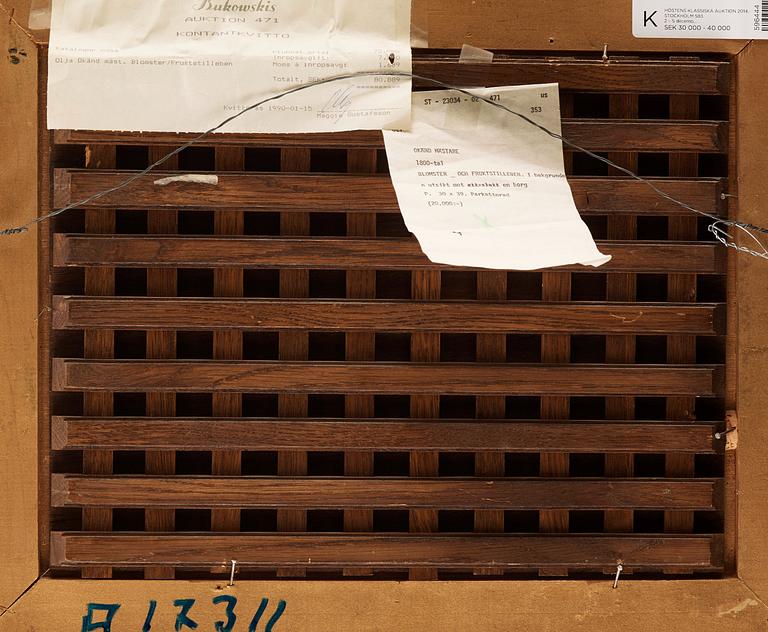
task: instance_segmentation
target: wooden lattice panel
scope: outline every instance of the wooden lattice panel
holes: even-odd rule
[[[51,571],[87,577],[193,577],[225,572],[233,558],[244,577],[484,577],[613,573],[619,561],[631,573],[719,574],[729,565],[724,552],[724,442],[714,439],[725,413],[726,256],[706,231],[707,222],[661,198],[649,188],[577,152],[566,151],[566,167],[577,205],[610,263],[596,270],[575,266],[540,272],[471,270],[431,264],[402,224],[378,132],[309,135],[220,135],[184,152],[173,163],[88,207],[60,217],[52,224],[48,292],[51,309]],[[560,82],[565,137],[649,178],[670,194],[714,215],[727,215],[730,63],[692,58],[589,60],[497,57],[493,64],[460,64],[448,54],[418,56],[414,71],[462,86]],[[187,137],[180,135],[59,131],[54,134],[52,204],[57,207],[115,185]],[[194,171],[219,174],[219,185],[153,185],[157,178]]]

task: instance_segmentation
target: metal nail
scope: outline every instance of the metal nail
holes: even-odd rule
[[[613,589],[617,589],[619,580],[620,575],[623,570],[623,566],[620,562],[617,566],[617,569],[615,577],[613,584]]]

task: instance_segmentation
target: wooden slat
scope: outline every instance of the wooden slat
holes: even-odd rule
[[[84,357],[101,359],[114,357],[115,347],[114,330],[86,330],[83,335],[83,349]],[[88,295],[109,296],[115,294],[115,269],[102,266],[96,266],[84,270],[84,293]],[[99,210],[93,209],[85,211],[85,233],[113,234],[116,229],[116,210],[107,208]],[[111,415],[114,409],[114,397],[112,393],[102,392],[94,392],[83,395],[83,410],[86,415]],[[83,472],[89,474],[107,475],[112,472],[114,458],[111,451],[94,451],[84,455],[83,462]],[[100,531],[112,530],[113,518],[111,509],[99,509],[85,508],[82,513],[83,530]],[[86,147],[86,168],[93,169],[114,168],[116,164],[116,149],[112,147]],[[82,573],[83,578],[92,579],[106,579],[112,577],[112,569],[108,567],[93,567],[84,569]]]
[[[663,94],[727,94],[730,69],[729,62],[636,61],[620,60],[612,56],[609,64],[596,60],[558,59],[549,60],[509,57],[502,53],[496,55],[492,63],[457,63],[457,57],[431,55],[414,57],[414,73],[462,86],[483,86],[532,84],[558,82],[561,91],[596,92],[620,93],[625,92]],[[413,84],[418,87],[429,87],[428,83],[416,79]]]
[[[362,332],[375,331],[396,332],[430,330],[452,333],[466,332],[493,335],[516,332],[634,333],[653,334],[683,333],[707,335],[721,334],[724,306],[719,304],[631,303],[537,303],[453,301],[447,302],[302,300],[218,299],[98,298],[57,296],[53,298],[54,329],[78,329],[161,330],[175,328],[185,331],[221,328],[270,331],[297,330]]]
[[[636,60],[623,60],[612,56],[609,65],[594,59],[553,58],[545,60],[497,54],[492,63],[459,63],[456,55],[415,52],[413,62],[413,73],[464,87],[530,84],[558,82],[561,91],[668,94],[728,94],[731,65],[728,61]],[[54,139],[57,144],[70,143],[123,142],[123,135],[130,142],[134,136],[118,132],[99,133],[75,130],[60,130]],[[414,87],[436,88],[433,84],[415,78]],[[177,135],[165,134],[163,138],[171,138]],[[147,144],[146,137],[140,140]]]
[[[667,338],[667,358],[669,362],[694,364],[697,360],[696,337],[688,335],[674,335]],[[697,292],[697,276],[692,274],[669,274],[667,287],[669,300],[679,302],[696,302]],[[693,477],[695,472],[695,460],[692,454],[669,454],[666,458],[666,472],[668,476]],[[667,398],[667,419],[679,421],[695,419],[695,398]],[[694,96],[676,96],[670,97],[670,116],[694,119],[699,116],[699,99]],[[693,239],[697,234],[697,219],[693,217],[675,217],[669,219],[669,236],[671,240]],[[699,164],[698,155],[680,154],[671,154],[669,169],[670,175],[695,176],[698,172]],[[695,515],[691,512],[665,512],[665,531],[677,533],[693,533]]]
[[[564,137],[590,151],[621,151],[630,148],[635,151],[656,152],[704,152],[715,153],[724,151],[727,145],[728,123],[720,121],[683,121],[661,120],[627,121],[609,121],[597,119],[564,119],[562,126]],[[322,147],[327,148],[380,148],[384,145],[381,131],[354,131],[352,132],[301,134],[243,134],[213,135],[207,144],[221,144],[292,148]],[[144,134],[134,139],[144,139],[145,144],[176,144],[191,139],[187,135]],[[122,144],[125,137],[117,133],[99,133],[99,138],[111,138],[113,143]]]
[[[214,358],[218,360],[241,360],[243,356],[243,331],[224,326],[213,331],[212,349]],[[213,270],[213,292],[215,297],[243,297],[244,270],[240,268],[232,266]],[[240,475],[242,466],[242,453],[236,449],[226,451],[214,451],[211,455],[211,474],[236,477]],[[218,235],[244,235],[244,212],[240,210],[220,211],[214,213],[214,232]],[[222,393],[214,391],[212,395],[212,411],[214,416],[231,416],[236,417],[242,415],[242,395],[237,393]],[[244,170],[244,149],[236,147],[220,147],[215,149],[215,162],[217,170]],[[240,531],[240,512],[235,509],[224,509],[214,508],[211,513],[211,530],[225,532]]]
[[[632,364],[636,358],[636,338],[631,335],[612,335],[606,337],[606,348],[605,357],[606,363]],[[606,298],[610,300],[632,301],[636,298],[637,284],[637,276],[631,273],[610,275],[606,282]],[[607,219],[607,235],[609,239],[620,240],[637,240],[637,217],[630,215],[609,215]],[[611,94],[609,98],[609,113],[611,117],[622,119],[636,119],[639,115],[639,97],[634,94]],[[610,477],[632,477],[634,469],[634,455],[627,453],[605,455],[605,476]],[[633,397],[612,397],[605,400],[605,413],[607,419],[635,419],[635,402]],[[604,527],[607,532],[617,533],[632,532],[634,513],[628,510],[606,511],[604,518]],[[636,152],[610,153],[607,157],[619,166],[638,173],[639,156]],[[610,174],[620,171],[609,167]]]
[[[299,394],[317,393],[402,394],[433,396],[437,394],[476,395],[645,395],[713,396],[722,392],[722,370],[716,367],[698,365],[637,365],[625,366],[541,364],[430,363],[396,363],[386,362],[364,363],[269,361],[240,362],[198,361],[104,361],[54,358],[53,363],[53,391],[117,392],[171,391],[182,392],[239,392]]]
[[[411,362],[437,364],[441,359],[441,333],[414,332],[411,336]],[[411,295],[413,300],[438,301],[441,295],[441,273],[437,271],[414,271],[411,275]],[[420,394],[412,389],[407,389],[410,394],[410,418],[438,418],[440,414],[440,395],[433,392],[426,394]],[[415,477],[439,476],[439,452],[431,451],[411,451],[410,456],[410,476]],[[422,509],[409,511],[409,531],[413,533],[429,533],[439,531],[438,511],[430,509]],[[413,580],[438,580],[438,575],[434,569],[410,568],[408,577]]]
[[[217,186],[181,183],[159,187],[153,184],[157,179],[178,174],[178,172],[157,171],[143,177],[123,189],[89,204],[85,208],[111,203],[125,210],[162,207],[199,209],[226,208],[273,211],[309,211],[360,213],[399,213],[399,208],[391,178],[386,175],[363,175],[259,173],[216,173],[219,181]],[[689,211],[662,198],[646,184],[626,177],[572,177],[568,179],[578,210],[584,214],[625,213],[631,211],[644,214],[689,215]],[[55,174],[55,205],[62,206],[118,185],[136,172],[124,171],[100,171],[56,169]],[[668,194],[708,213],[721,214],[724,208],[722,179],[651,179],[652,183]]]
[[[96,236],[57,234],[54,238],[54,266],[155,267],[160,266],[206,268],[233,265],[248,268],[352,269],[450,270],[454,268],[433,263],[425,256],[415,239],[259,238],[124,236]],[[558,269],[585,272],[605,272],[632,271],[642,273],[697,272],[701,274],[724,273],[725,258],[720,246],[715,244],[687,242],[613,242],[597,241],[600,250],[614,258],[602,267],[569,266]]]
[[[695,122],[667,120],[661,121],[630,121],[580,120],[571,122],[563,120],[563,136],[568,140],[590,151],[693,152],[717,153],[726,151],[729,125],[725,122],[713,121],[699,121]]]
[[[166,329],[148,331],[146,337],[146,359],[166,359],[176,357],[177,345],[177,338],[174,325],[170,324]],[[169,268],[147,269],[147,295],[153,297],[176,296],[178,288],[177,271]],[[178,211],[174,209],[152,209],[147,212],[147,231],[154,234],[172,234],[178,232]],[[176,459],[174,453],[167,451],[150,451],[145,454],[145,473],[152,475],[174,475]],[[176,398],[174,393],[146,393],[146,415],[151,416],[174,416],[176,411]],[[166,531],[173,532],[175,528],[175,512],[170,510],[147,508],[145,512],[145,530],[151,532]],[[173,568],[156,568],[146,569],[145,579],[172,579],[176,576]],[[163,155],[163,149],[158,147],[150,147],[148,153],[149,162],[154,162]],[[174,157],[169,163],[168,168],[176,168],[178,164],[178,157]]]
[[[55,450],[121,449],[126,450],[162,449],[167,450],[197,450],[239,448],[252,451],[291,450],[339,451],[360,449],[384,452],[431,449],[447,452],[505,452],[534,453],[538,452],[609,453],[630,451],[637,453],[662,453],[667,451],[711,454],[722,450],[722,441],[715,445],[716,423],[621,422],[487,421],[429,420],[295,419],[290,420],[268,419],[166,418],[106,418],[54,417],[52,421],[52,443]]]
[[[476,566],[540,568],[550,566],[602,570],[615,566],[618,558],[629,569],[668,567],[695,569],[717,569],[716,552],[721,545],[722,536],[619,536],[513,536],[497,534],[471,535],[368,535],[338,534],[316,535],[295,534],[277,535],[149,534],[145,535],[51,532],[52,566],[60,568],[109,563],[123,567],[166,565],[194,567],[219,565],[236,558],[240,567],[289,567],[336,568],[348,566],[367,566],[381,568],[471,568]]]
[[[309,349],[309,337],[307,331],[280,332],[278,343],[280,361],[299,361],[308,359]],[[279,293],[281,298],[301,298],[309,296],[309,271],[281,269],[279,273]],[[306,452],[296,451],[280,451],[277,456],[277,471],[280,476],[297,476],[306,475],[308,470],[308,456]],[[278,416],[283,417],[306,417],[308,413],[308,396],[303,393],[292,393],[278,392]],[[311,167],[311,154],[308,149],[283,147],[281,151],[281,169],[285,172],[296,172],[309,171]],[[311,233],[309,213],[301,213],[287,214],[280,214],[280,234],[305,236]],[[307,531],[307,515],[305,511],[297,510],[278,510],[277,515],[277,531]],[[278,577],[302,577],[306,574],[304,569],[288,569],[282,568],[277,571]]]
[[[375,361],[376,336],[372,328],[368,331],[355,331],[345,328],[345,359],[352,361]],[[346,278],[346,299],[374,299],[376,295],[376,271],[372,270],[348,271]],[[344,473],[348,476],[372,476],[374,472],[374,453],[369,451],[355,451],[344,453]],[[354,149],[347,152],[347,168],[350,173],[376,173],[378,164],[378,152],[374,149]],[[346,218],[348,237],[375,237],[377,233],[376,213],[349,213]],[[371,395],[348,395],[345,399],[345,415],[349,417],[375,417],[375,398]],[[374,522],[373,512],[364,509],[344,511],[344,530],[351,532],[373,532]],[[347,576],[368,576],[372,574],[370,569],[347,568],[342,572]],[[305,327],[309,328],[305,319]]]
[[[480,333],[476,329],[476,357],[478,362],[500,363],[506,361],[507,351],[507,336],[502,333]],[[507,297],[508,281],[507,274],[501,271],[478,272],[477,279],[477,301],[505,301]],[[497,452],[482,452],[474,454],[475,466],[475,475],[479,477],[503,477],[505,473],[505,454]],[[506,417],[506,398],[502,396],[484,396],[475,398],[475,414],[478,419],[497,419]],[[474,531],[480,533],[504,533],[504,514],[502,510],[490,510],[476,511],[474,515]],[[478,575],[488,576],[499,573],[496,569],[478,568],[473,572]],[[482,306],[486,303],[478,303]]]
[[[714,480],[611,480],[471,479],[311,478],[151,477],[119,476],[107,478],[54,474],[52,481],[52,506],[160,507],[208,508],[212,507],[330,509],[393,509],[414,508],[468,510],[479,509],[518,510],[534,510],[542,507],[598,510],[610,508],[713,510],[716,484]]]
[[[541,361],[547,363],[570,363],[571,339],[569,334],[543,334],[541,338]],[[571,297],[571,274],[566,272],[549,272],[542,273],[542,300],[568,302]],[[540,416],[542,420],[561,419],[568,419],[570,415],[570,397],[566,394],[545,394],[540,399]],[[541,477],[569,477],[570,461],[568,452],[562,453],[545,453],[540,455],[539,472]],[[568,510],[556,510],[539,508],[539,531],[543,533],[565,533],[569,531],[570,516]],[[569,569],[554,567],[549,569],[538,569],[541,576],[567,576]]]

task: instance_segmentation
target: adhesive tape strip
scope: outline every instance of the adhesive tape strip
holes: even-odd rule
[[[32,0],[30,7],[29,21],[28,26],[30,30],[49,30],[51,26],[51,0]]]
[[[429,33],[428,24],[428,9],[427,2],[413,2],[411,10],[411,44],[412,48],[429,48],[428,33]]]
[[[490,51],[463,43],[459,60],[460,63],[489,63],[493,61],[494,57],[494,53]]]
[[[429,48],[428,36],[428,32],[418,26],[414,23],[412,23],[411,28],[411,48]]]

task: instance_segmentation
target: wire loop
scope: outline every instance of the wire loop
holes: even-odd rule
[[[768,259],[768,250],[754,233],[768,234],[768,229],[751,224],[730,220],[725,220],[717,216],[700,210],[675,198],[656,186],[653,182],[618,164],[569,140],[525,115],[513,110],[502,103],[474,93],[467,89],[451,85],[436,79],[402,71],[362,71],[328,77],[294,87],[283,92],[266,98],[249,106],[226,119],[217,125],[183,144],[142,170],[115,186],[104,190],[82,200],[72,203],[52,212],[34,219],[22,226],[0,230],[0,237],[24,233],[33,226],[71,210],[88,204],[123,189],[165,163],[186,149],[200,142],[238,118],[265,104],[314,87],[339,81],[363,77],[380,76],[400,77],[414,79],[463,94],[503,110],[517,117],[566,145],[599,161],[650,187],[659,196],[684,209],[713,220],[708,229],[723,246],[757,257]],[[735,237],[722,227],[733,227],[740,230],[759,246],[761,250],[756,250],[737,244]]]

